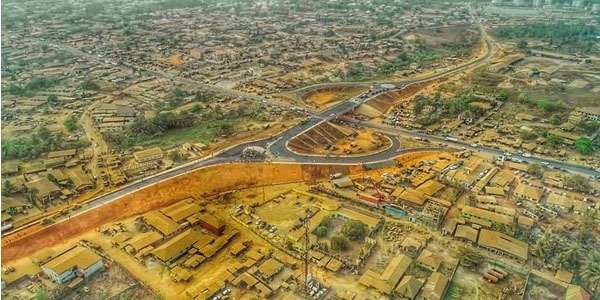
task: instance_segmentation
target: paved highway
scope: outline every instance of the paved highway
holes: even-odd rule
[[[416,138],[433,143],[441,144],[457,148],[462,148],[470,150],[489,154],[497,156],[505,156],[505,159],[510,160],[541,164],[551,168],[579,173],[593,176],[600,175],[600,173],[592,168],[562,161],[541,157],[532,156],[528,157],[524,156],[519,153],[513,153],[494,148],[481,145],[477,145],[464,141],[450,137],[450,140],[444,137],[426,134],[418,131],[406,129],[386,124],[378,124],[369,122],[365,122],[349,118],[343,118],[347,122],[384,131],[390,133],[395,133],[401,136]]]
[[[386,91],[373,92],[369,91],[369,97],[362,97],[358,96],[348,101],[341,102],[321,112],[314,114],[307,120],[271,138],[242,144],[224,150],[212,157],[206,158],[145,178],[124,186],[119,189],[100,196],[82,206],[78,213],[80,213],[119,198],[125,195],[167,179],[204,167],[224,163],[240,161],[240,155],[247,146],[260,146],[268,149],[277,156],[277,160],[283,162],[334,164],[352,164],[367,163],[387,160],[406,152],[420,151],[424,149],[401,150],[400,141],[394,135],[389,135],[393,145],[382,152],[361,156],[338,157],[330,156],[314,156],[298,154],[290,151],[286,145],[289,140],[301,133],[323,122],[344,114],[373,98]],[[120,62],[113,62],[113,64],[139,68],[156,75],[165,77],[175,80],[181,80],[215,92],[224,93],[250,100],[265,103],[267,99],[197,82],[192,80],[173,76],[138,66],[127,65]],[[483,57],[452,69],[446,70],[428,78],[409,82],[413,84],[433,80],[456,73],[489,59],[492,55],[492,45],[487,39],[488,53]],[[49,42],[50,46],[63,49],[71,53],[102,63],[111,63],[68,45],[60,45]],[[392,83],[402,89],[406,86],[396,82]]]
[[[378,124],[366,123],[355,120],[349,121],[374,128],[386,133],[392,142],[390,147],[380,152],[361,156],[317,156],[294,153],[287,148],[287,142],[303,132],[321,123],[338,117],[354,109],[360,105],[384,93],[391,91],[379,88],[379,90],[371,90],[363,94],[330,107],[323,111],[315,113],[305,121],[271,138],[240,144],[224,150],[212,156],[180,166],[132,183],[98,197],[82,206],[78,213],[82,213],[95,207],[114,200],[143,188],[203,167],[239,161],[243,149],[250,146],[259,146],[269,150],[279,162],[330,164],[364,164],[389,160],[399,155],[416,151],[439,150],[439,147],[412,149],[402,149],[398,135],[421,138],[456,147],[463,147],[496,155],[504,155],[501,150],[482,146],[472,147],[469,142],[459,141],[448,141],[443,138],[391,126]],[[458,73],[488,61],[494,55],[494,47],[480,25],[487,48],[487,53],[481,57],[459,66],[442,71],[434,75],[422,79],[397,82],[385,82],[395,86],[395,89],[401,89],[411,85],[434,80]],[[193,80],[174,76],[161,72],[137,67],[155,75],[185,82],[205,89],[227,94],[253,101],[268,102],[275,105],[301,109],[288,104],[275,103],[269,99],[198,82]],[[595,174],[593,170],[580,166],[537,157],[520,157],[523,161],[547,164],[554,167],[590,175]],[[69,46],[51,44],[51,45],[98,61],[102,60]],[[365,82],[353,83],[337,83],[319,84],[316,88],[325,88],[335,86],[365,85]],[[302,88],[307,90],[316,86]]]

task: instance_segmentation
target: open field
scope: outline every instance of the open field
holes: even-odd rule
[[[365,91],[367,89],[352,87],[334,88],[322,89],[314,91],[309,93],[303,97],[303,101],[317,108],[323,108],[327,106],[343,100],[349,99]]]

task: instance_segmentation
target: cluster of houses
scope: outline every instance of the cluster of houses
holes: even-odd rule
[[[26,211],[26,208],[35,205],[41,209],[45,209],[57,201],[66,201],[95,187],[95,183],[91,175],[87,172],[83,170],[80,164],[88,159],[83,151],[75,149],[64,150],[49,152],[43,162],[43,164],[36,166],[22,168],[18,166],[12,168],[11,165],[3,166],[3,176],[10,182],[13,189],[11,193],[2,198],[3,205],[2,209],[4,221],[6,214],[12,215]],[[22,195],[17,197],[18,193]]]
[[[481,157],[464,152],[456,154],[456,158],[442,157],[434,161],[419,161],[402,172],[384,173],[378,178],[366,178],[342,176],[332,176],[331,185],[314,189],[315,190],[360,206],[383,211],[392,217],[403,218],[422,223],[436,229],[440,229],[443,234],[467,243],[496,255],[508,257],[523,263],[527,262],[530,257],[529,244],[517,238],[517,233],[530,230],[539,225],[540,221],[579,214],[598,209],[597,200],[592,196],[580,194],[564,189],[562,177],[554,177],[552,172],[545,172],[544,179],[536,180],[529,176],[527,164],[522,163],[497,161],[491,162]],[[386,294],[397,292],[399,276],[390,281],[389,273],[385,276],[368,271],[361,279],[364,285],[375,288]],[[451,208],[459,208],[461,217],[446,219],[446,213]],[[407,283],[413,281],[407,278]]]
[[[380,272],[369,270],[363,273],[359,280],[359,283],[369,288],[373,288],[382,294],[399,297],[403,299],[415,299],[438,300],[443,299],[451,278],[447,275],[437,271],[441,264],[441,259],[428,250],[422,250],[420,255],[414,258],[404,253],[398,254],[392,257],[385,268]],[[429,272],[427,278],[424,280],[412,275],[407,274],[408,269],[412,264],[416,265]],[[409,246],[400,248],[404,249],[421,251]]]
[[[10,29],[11,34],[25,36],[35,31],[37,37],[42,36],[48,40],[58,39],[84,52],[93,54],[102,61],[166,72],[191,78],[209,83],[232,83],[244,91],[258,93],[273,92],[300,85],[309,81],[327,81],[347,71],[342,67],[330,68],[332,62],[345,60],[360,61],[375,68],[386,61],[394,59],[407,47],[412,49],[416,46],[398,36],[398,28],[409,28],[465,24],[467,16],[460,7],[450,7],[444,10],[433,7],[425,7],[417,14],[411,11],[399,11],[393,19],[395,24],[394,28],[383,25],[377,16],[382,12],[396,11],[392,5],[378,5],[366,10],[357,2],[348,3],[352,18],[361,20],[360,25],[347,21],[347,11],[328,8],[322,11],[300,10],[291,15],[283,14],[266,15],[259,18],[253,13],[255,4],[250,4],[248,9],[232,11],[197,8],[159,11],[149,15],[150,20],[129,20],[127,32],[134,32],[125,36],[122,29],[100,23],[95,26],[104,33],[100,35],[89,32],[71,32],[61,29],[60,15],[42,22],[47,29],[59,26],[58,30],[38,31],[27,28]],[[110,83],[119,84],[128,79],[112,74],[105,74]],[[148,30],[150,25],[153,30],[160,29],[158,34],[139,34]],[[233,13],[237,22],[228,21]],[[381,37],[372,39],[372,32]],[[148,49],[154,49],[154,53],[148,53]],[[325,68],[325,72],[313,72]],[[368,32],[362,28],[372,28]],[[313,70],[308,76],[307,70]]]

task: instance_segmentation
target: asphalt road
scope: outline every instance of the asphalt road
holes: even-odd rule
[[[517,160],[528,163],[535,163],[559,170],[569,171],[591,176],[600,175],[600,173],[592,168],[567,162],[547,158],[535,156],[526,157],[521,154],[514,152],[510,152],[480,145],[475,146],[471,143],[450,137],[453,140],[449,140],[444,137],[427,134],[413,130],[406,129],[384,124],[376,124],[368,122],[362,122],[357,120],[345,119],[345,120],[358,125],[395,133],[402,136],[406,136],[416,138],[433,143],[439,147],[439,143],[456,148],[462,148],[470,150],[489,154],[497,156],[504,156],[510,160]]]
[[[245,148],[251,146],[258,146],[269,149],[271,153],[276,155],[277,161],[284,162],[330,164],[363,164],[389,160],[406,152],[422,151],[428,149],[412,149],[402,150],[399,140],[393,135],[388,135],[392,142],[392,146],[381,152],[362,156],[315,156],[298,154],[290,151],[285,145],[290,139],[322,122],[327,121],[342,115],[386,91],[381,90],[377,92],[367,91],[368,97],[357,96],[347,101],[339,103],[311,116],[308,120],[290,128],[280,134],[268,139],[240,144],[222,151],[216,155],[183,165],[137,181],[121,187],[117,190],[102,195],[83,205],[76,214],[79,214],[143,188],[203,167],[224,163],[241,161],[240,155]],[[403,82],[390,82],[398,88],[403,88],[409,85],[438,79],[442,77],[457,73],[490,59],[492,55],[492,44],[487,40],[489,52],[485,56],[460,66],[446,70],[425,79]],[[188,79],[171,76],[162,72],[141,68],[155,75],[183,81],[218,92],[225,93],[253,101],[268,102],[266,98],[245,94],[205,84]],[[51,46],[64,49],[76,55],[82,56],[94,61],[106,62],[100,58],[67,45],[60,45],[49,43]],[[132,67],[122,63],[116,61],[116,64]],[[320,87],[327,87],[327,84],[321,84]],[[297,108],[290,105],[288,108]]]
[[[283,162],[325,164],[365,164],[389,160],[399,155],[416,151],[441,150],[440,146],[433,146],[429,148],[409,149],[402,149],[398,135],[415,137],[459,148],[464,148],[496,155],[503,155],[503,151],[496,149],[482,146],[472,147],[470,143],[463,141],[450,141],[440,137],[386,125],[366,123],[354,121],[358,124],[374,128],[386,133],[392,142],[392,146],[380,152],[361,156],[318,156],[297,154],[289,150],[286,145],[288,141],[305,131],[321,123],[342,115],[375,97],[390,90],[382,90],[374,92],[370,90],[364,94],[332,106],[321,112],[315,113],[305,121],[277,135],[267,139],[240,144],[224,150],[212,156],[180,166],[134,182],[108,193],[98,197],[82,206],[78,213],[82,213],[95,207],[114,200],[143,188],[203,167],[226,163],[241,161],[241,153],[248,146],[259,146],[269,150],[277,162]],[[494,53],[493,43],[483,34],[487,46],[488,52],[482,57],[459,66],[448,69],[423,79],[391,82],[386,83],[395,85],[397,90],[411,85],[434,80],[461,72],[467,69],[490,60]],[[227,94],[253,101],[267,102],[271,104],[285,106],[289,108],[299,108],[288,104],[274,103],[265,98],[225,89],[184,78],[176,77],[162,72],[141,68],[146,71],[156,75],[182,81],[199,86],[205,89]],[[525,162],[545,164],[549,166],[590,175],[597,174],[594,170],[576,165],[539,157],[518,157]],[[317,88],[324,88],[342,85],[346,86],[371,84],[363,82],[346,82],[338,83],[319,84]],[[87,57],[91,59],[103,61],[91,55],[69,46],[53,45]],[[301,90],[311,89],[306,87]]]

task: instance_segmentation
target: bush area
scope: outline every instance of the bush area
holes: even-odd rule
[[[558,49],[572,53],[582,52],[587,53],[600,53],[600,49],[597,45],[596,38],[600,33],[600,28],[597,26],[591,26],[581,23],[570,23],[558,22],[549,24],[544,23],[538,24],[531,24],[515,26],[508,26],[499,28],[494,31],[495,35],[501,38],[508,39],[539,39],[549,43],[551,47],[557,47]]]
[[[2,92],[12,95],[25,96],[34,96],[37,92],[41,91],[46,90],[60,83],[60,79],[56,78],[35,77],[29,80],[25,85],[21,85],[11,84],[7,86],[2,88]]]
[[[423,125],[429,125],[437,122],[441,117],[454,117],[462,114],[466,117],[472,117],[484,115],[484,110],[477,106],[471,104],[475,99],[470,93],[466,93],[449,99],[442,99],[439,93],[431,97],[423,96],[418,96],[415,102],[413,109],[414,115],[420,118],[416,122]],[[430,111],[426,115],[425,110],[426,107],[430,107]]]
[[[545,231],[537,240],[535,244],[532,248],[532,252],[536,258],[546,265],[550,265],[556,269],[563,268],[573,273],[575,276],[574,280],[590,290],[594,290],[600,287],[600,252],[598,249],[598,239],[592,235],[593,229],[596,225],[596,212],[593,210],[588,210],[584,215],[581,223],[572,231],[567,231],[553,232],[549,230]]]
[[[269,119],[263,112],[256,108],[250,107],[242,107],[224,112],[220,106],[215,106],[211,108],[200,105],[194,105],[191,109],[179,112],[163,111],[157,112],[154,117],[149,118],[143,117],[139,117],[123,132],[108,132],[103,134],[106,141],[119,147],[124,148],[131,147],[137,145],[149,145],[158,143],[163,137],[168,135],[179,142],[187,140],[200,140],[208,143],[217,137],[230,135],[235,133],[235,125],[248,121],[268,121]]]
[[[44,152],[60,150],[75,147],[80,147],[84,146],[84,143],[80,141],[76,142],[67,142],[63,134],[59,133],[55,135],[45,128],[41,128],[34,133],[32,135],[2,140],[2,159],[20,158],[31,159],[39,157]]]

